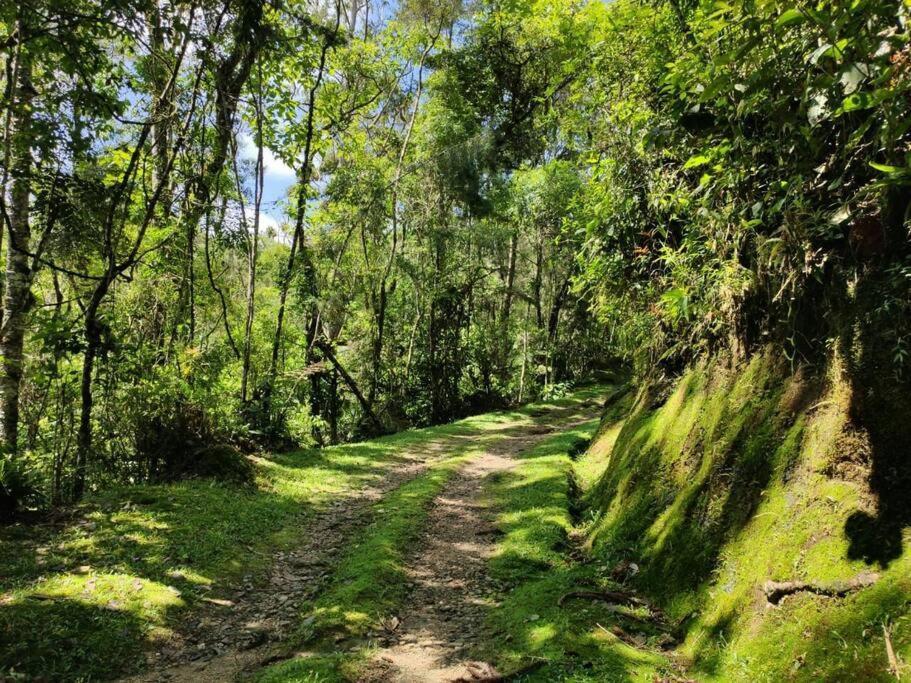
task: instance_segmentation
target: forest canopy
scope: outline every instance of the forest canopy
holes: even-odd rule
[[[740,355],[770,344],[796,365],[836,352],[906,383],[911,345],[911,257],[908,230],[911,55],[908,6],[899,0],[721,2],[704,0],[402,0],[392,6],[365,0],[0,0],[3,301],[0,325],[0,508],[62,504],[114,483],[165,480],[226,470],[243,480],[232,452],[351,440],[559,394],[599,369],[628,367],[638,374],[677,373],[699,356],[725,347]]]

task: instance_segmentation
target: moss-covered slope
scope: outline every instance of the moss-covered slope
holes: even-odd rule
[[[795,372],[768,354],[760,354],[745,364],[708,363],[690,370],[668,391],[641,390],[621,429],[604,429],[589,450],[609,459],[604,473],[586,497],[592,519],[588,528],[588,546],[606,564],[628,559],[641,568],[630,583],[661,606],[677,626],[681,654],[690,662],[690,675],[700,680],[747,681],[813,680],[840,681],[896,680],[889,668],[884,628],[889,631],[898,660],[911,661],[911,554],[908,475],[909,398],[854,381],[835,363],[825,377]],[[800,580],[825,584],[873,571],[880,575],[875,584],[840,599],[798,592],[772,607],[761,590],[766,581]]]

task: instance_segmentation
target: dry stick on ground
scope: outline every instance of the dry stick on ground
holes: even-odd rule
[[[895,653],[891,637],[890,629],[885,622],[882,625],[884,637],[887,657],[889,664],[889,672],[895,676],[897,680],[901,680],[900,667],[899,662]]]
[[[769,581],[764,584],[763,591],[769,604],[778,605],[784,597],[800,592],[806,592],[831,597],[843,597],[852,592],[872,585],[879,579],[879,575],[875,573],[862,573],[849,580],[826,583],[821,583],[798,581],[777,582]]]
[[[601,600],[609,603],[613,607],[621,606],[632,607],[643,607],[648,611],[648,615],[644,617],[616,609],[610,610],[620,616],[641,623],[648,623],[663,629],[667,627],[667,619],[665,614],[659,609],[651,605],[646,601],[629,593],[617,591],[573,591],[562,596],[558,601],[558,606],[562,606],[567,599],[574,598]]]

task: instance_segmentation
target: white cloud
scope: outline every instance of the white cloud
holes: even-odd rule
[[[278,180],[296,180],[296,172],[292,168],[276,157],[272,151],[268,147],[264,148],[263,158],[266,176]]]
[[[280,224],[274,217],[261,211],[259,215],[260,232],[267,232],[271,230],[277,232]]]
[[[273,179],[277,181],[293,181],[296,177],[295,171],[275,155],[268,147],[264,147],[263,152],[263,159],[265,170],[264,176],[268,180]],[[242,133],[239,137],[239,156],[243,159],[255,160],[257,153],[257,149],[252,136],[247,133]]]

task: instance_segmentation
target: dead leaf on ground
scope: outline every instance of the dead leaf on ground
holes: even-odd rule
[[[400,625],[401,621],[397,616],[392,616],[381,620],[381,624],[384,629],[388,632],[392,633],[396,631]]]

